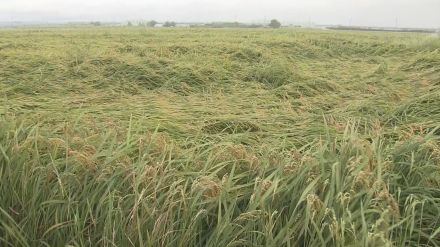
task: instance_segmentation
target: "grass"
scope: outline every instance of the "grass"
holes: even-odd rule
[[[276,30],[258,29],[147,29],[133,28],[86,28],[0,29],[0,246],[440,246],[440,49],[438,37],[421,34],[339,32],[295,29]]]

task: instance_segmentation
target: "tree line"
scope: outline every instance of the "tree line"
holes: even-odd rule
[[[248,24],[237,22],[217,22],[201,24],[194,24],[188,25],[191,27],[199,27],[222,28],[259,28],[268,27],[276,29],[280,28],[282,26],[281,22],[275,19],[272,19],[269,23],[265,25],[263,24]],[[163,23],[159,23],[159,22],[154,20],[150,20],[150,21],[143,22],[139,22],[138,25],[152,28],[156,27],[160,24],[162,24],[162,27],[176,27],[177,23],[173,21],[167,21]],[[129,22],[128,21],[127,26],[133,26],[133,22]]]

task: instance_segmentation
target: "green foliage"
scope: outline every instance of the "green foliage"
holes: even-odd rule
[[[257,24],[248,24],[236,22],[214,22],[212,23],[204,24],[203,27],[218,28],[259,28],[263,27],[263,25]],[[195,27],[197,27],[196,25]]]
[[[149,21],[146,23],[147,27],[155,27],[158,23],[158,22],[154,20],[150,20],[152,21]]]
[[[171,21],[166,21],[163,25],[163,27],[175,27],[176,25],[176,23]]]
[[[91,25],[96,26],[101,26],[102,25],[101,22],[97,21],[93,22],[90,22]]]
[[[0,198],[0,246],[440,246],[440,86],[439,53],[435,41],[420,34],[364,33],[307,30],[229,29],[182,29],[108,28],[0,29]]]
[[[280,28],[281,27],[281,23],[277,20],[276,19],[272,19],[269,24],[269,27],[276,29]]]

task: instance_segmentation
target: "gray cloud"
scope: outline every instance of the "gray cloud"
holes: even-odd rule
[[[188,21],[261,21],[273,18],[278,18],[284,22],[295,23],[313,22],[324,24],[348,24],[359,25],[392,26],[396,25],[410,27],[440,27],[440,0],[306,0],[204,0],[126,0],[122,1],[114,0],[77,0],[73,1],[47,0],[0,0],[0,21],[87,21],[91,20],[114,21],[145,19]]]

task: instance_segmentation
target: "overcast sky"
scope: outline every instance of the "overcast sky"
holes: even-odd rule
[[[194,22],[204,21],[232,21],[255,22],[276,18],[285,23],[305,23],[353,25],[384,26],[392,27],[396,26],[405,27],[440,27],[440,0],[121,0],[0,0],[0,22],[23,21],[49,22],[70,21],[121,21],[142,19],[147,20],[154,19],[160,21],[168,20]]]

